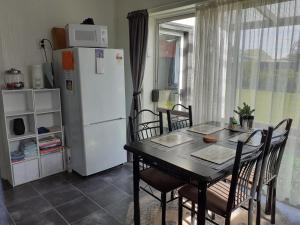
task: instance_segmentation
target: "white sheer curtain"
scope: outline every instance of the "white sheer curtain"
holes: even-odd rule
[[[227,69],[232,60],[228,58],[229,51],[233,51],[227,47],[230,45],[236,45],[238,40],[235,34],[237,29],[238,13],[241,8],[241,3],[237,2],[232,4],[208,5],[197,8],[196,17],[195,57],[195,69],[193,95],[193,106],[194,110],[193,117],[195,124],[208,121],[220,121],[222,117],[224,117],[226,78]]]
[[[295,181],[294,176],[299,177],[300,172],[299,165],[300,153],[298,149],[300,145],[300,71],[300,0],[282,1],[272,1],[268,0],[252,1],[245,0],[228,3],[218,3],[202,6],[197,9],[196,44],[194,90],[194,104],[193,102],[195,123],[213,120],[223,120],[228,121],[229,117],[234,115],[233,109],[244,102],[255,108],[255,119],[256,125],[265,127],[270,124],[274,125],[286,118],[293,118],[293,127],[284,158],[281,173],[286,175],[281,176],[279,183],[283,186],[292,188],[283,192],[281,199],[289,199],[289,203],[300,206],[300,196],[291,194],[300,189],[300,184]]]
[[[299,130],[300,108],[300,75],[299,71],[300,53],[300,22],[299,18],[300,12],[300,2],[296,0],[277,3],[268,2],[258,5],[249,6],[242,11],[239,51],[237,58],[239,59],[237,72],[238,82],[236,94],[236,105],[239,105],[246,101],[256,109],[255,117],[256,123],[267,124],[273,124],[287,117],[294,118],[293,127]]]
[[[300,96],[300,78],[299,73],[300,51],[300,2],[295,0],[286,2],[264,1],[242,1],[202,6],[197,9],[196,17],[197,17],[195,49],[195,73],[193,95],[194,116],[196,123],[212,120],[219,120],[223,118],[227,121],[228,117],[233,115],[233,109],[244,102],[249,104],[256,109],[255,120],[259,123],[275,123],[284,118],[290,117],[294,119],[294,128],[299,128],[300,118]]]
[[[300,187],[299,178],[300,170],[299,166],[300,154],[299,148],[300,144],[300,71],[300,1],[297,0],[277,2],[264,1],[259,4],[251,4],[246,5],[241,14],[240,45],[235,47],[239,49],[237,57],[239,61],[236,75],[238,79],[236,91],[236,105],[240,105],[244,102],[246,102],[256,109],[255,116],[256,126],[260,125],[264,127],[269,124],[275,125],[284,118],[292,118],[293,122],[292,129],[282,162],[278,184],[278,199],[286,201],[290,204],[299,207],[300,203],[300,197],[297,193]],[[227,72],[228,77],[233,75]]]

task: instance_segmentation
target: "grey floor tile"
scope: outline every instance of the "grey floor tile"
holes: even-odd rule
[[[105,188],[88,194],[90,198],[91,198],[97,202],[97,203],[103,207],[113,203],[118,204],[119,201],[128,197],[129,197],[129,195],[123,191],[118,189],[111,185],[110,185]]]
[[[6,209],[0,208],[0,225],[12,225],[14,224]]]
[[[119,221],[123,224],[125,224],[127,217],[128,211],[130,204],[133,202],[133,198],[132,197],[128,197],[124,199],[123,199],[116,204],[117,203],[112,203],[106,206],[105,209]]]
[[[71,183],[75,183],[79,182],[84,181],[86,177],[82,176],[75,172],[70,172],[72,173],[67,172],[63,172],[65,173],[62,173],[62,175],[65,179],[66,180],[70,182]]]
[[[128,177],[117,180],[116,180],[112,183],[117,187],[121,189],[127,193],[127,194],[132,195],[133,195],[133,176],[130,176]]]
[[[87,198],[85,197],[81,197],[76,199],[58,207],[57,208],[57,209],[67,221],[71,223],[77,221],[82,218],[87,216],[94,212],[99,210],[100,209],[97,205]]]
[[[132,172],[133,170],[133,163],[129,162],[127,163],[125,163],[121,166],[124,168]]]
[[[35,189],[39,192],[43,194],[63,187],[68,185],[69,183],[64,177],[62,174],[58,174],[48,177],[44,178],[40,180],[34,181],[32,184]]]
[[[20,203],[29,199],[33,197],[37,197],[39,194],[34,190],[30,184],[26,184],[14,188],[3,192],[4,197],[6,206],[9,206]]]
[[[119,166],[104,172],[101,174],[101,178],[108,182],[113,182],[120,179],[126,178],[132,176],[132,172],[129,166]]]
[[[22,221],[27,218],[31,215],[42,213],[51,209],[52,208],[50,204],[45,200],[41,197],[35,197],[28,200],[22,202],[18,204],[15,204],[9,207],[8,206],[8,211],[14,220],[14,221],[18,222]]]
[[[3,224],[4,225],[15,225],[15,224],[11,218],[9,216],[6,222],[6,220],[2,223],[1,219],[0,222],[1,225]]]
[[[98,176],[92,176],[94,177],[89,177],[84,180],[77,182],[73,184],[75,186],[82,191],[86,193],[90,193],[95,191],[100,190],[108,186],[109,184],[100,177]]]
[[[72,224],[75,225],[121,225],[117,220],[109,215],[103,210],[99,210],[80,220]]]
[[[17,223],[17,225],[67,225],[67,224],[61,216],[54,210],[50,210],[40,214],[35,214],[32,216],[30,216],[22,221]]]
[[[56,206],[67,202],[83,196],[81,192],[73,186],[71,184],[67,184],[69,185],[66,185],[61,188],[57,189],[53,191],[47,192],[47,193],[43,195],[53,206]]]

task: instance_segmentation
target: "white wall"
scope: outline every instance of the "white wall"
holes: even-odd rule
[[[51,28],[55,26],[63,27],[68,23],[80,23],[85,18],[90,17],[94,18],[95,23],[108,25],[109,33],[109,47],[115,47],[116,25],[115,15],[116,9],[115,0],[0,0],[0,65],[1,77],[3,80],[3,71],[11,67],[19,68],[26,75],[27,87],[29,83],[29,66],[35,64],[39,64],[43,62],[43,56],[41,51],[38,46],[38,41],[42,38],[47,38],[51,39]]]
[[[51,28],[55,26],[63,27],[68,23],[79,23],[85,18],[90,17],[94,18],[96,24],[103,24],[108,25],[109,31],[109,47],[125,48],[125,59],[126,101],[127,107],[126,111],[128,116],[132,97],[132,84],[129,57],[129,45],[128,22],[126,18],[128,12],[140,9],[149,9],[172,3],[180,2],[183,0],[0,0],[0,69],[1,73],[0,78],[0,83],[3,78],[3,71],[11,67],[19,68],[25,75],[28,87],[30,84],[30,65],[43,63],[43,55],[38,45],[38,41],[42,38],[51,38]]]

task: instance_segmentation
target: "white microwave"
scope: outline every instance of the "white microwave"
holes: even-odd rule
[[[107,26],[97,25],[74,24],[68,24],[66,27],[66,35],[67,43],[68,47],[108,47],[108,31]]]

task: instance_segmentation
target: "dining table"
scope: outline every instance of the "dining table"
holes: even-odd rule
[[[140,179],[139,173],[140,171],[140,160],[147,164],[188,183],[192,183],[198,187],[198,200],[197,221],[197,225],[204,225],[206,220],[206,205],[207,201],[206,196],[206,191],[208,187],[225,178],[231,174],[234,162],[234,157],[224,163],[218,164],[193,156],[193,153],[212,145],[217,145],[236,150],[237,143],[229,140],[230,138],[241,134],[241,132],[227,129],[225,124],[214,122],[205,123],[221,128],[212,134],[217,138],[217,143],[206,143],[203,139],[204,134],[193,132],[191,128],[185,128],[171,132],[174,134],[178,134],[182,136],[187,137],[189,141],[173,146],[167,146],[153,141],[153,138],[142,141],[130,143],[124,146],[125,150],[133,154],[133,180],[134,214],[134,225],[140,225],[139,183]],[[170,132],[159,136],[162,137],[170,135]],[[193,128],[202,125],[197,125],[192,127]],[[251,151],[251,147],[249,145],[249,151]],[[211,154],[214,154],[213,149]]]

